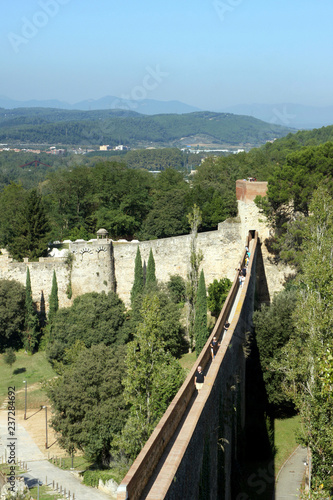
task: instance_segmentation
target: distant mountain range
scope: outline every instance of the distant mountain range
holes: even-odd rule
[[[328,126],[333,124],[333,106],[321,107],[314,107],[291,103],[273,104],[241,104],[227,107],[222,111],[244,115],[251,116],[272,124],[277,124],[298,129],[309,129],[320,128],[324,126]]]
[[[68,110],[79,110],[83,111],[104,110],[125,110],[147,115],[164,114],[184,114],[202,110],[198,107],[192,106],[176,100],[168,101],[163,101],[150,99],[136,100],[129,100],[123,99],[113,96],[106,96],[99,99],[88,99],[72,104],[54,99],[48,100],[35,100],[21,101],[10,99],[4,96],[0,96],[0,107],[8,109],[31,107],[54,108]],[[230,106],[212,111],[219,112],[250,116],[264,121],[271,124],[276,124],[297,129],[312,129],[333,124],[333,106],[319,107],[314,107],[291,103],[269,104],[253,103],[255,104],[242,104]]]
[[[160,101],[151,99],[135,100],[129,100],[123,99],[113,96],[108,96],[98,99],[89,99],[73,104],[55,99],[47,100],[36,100],[20,101],[10,99],[4,96],[0,96],[0,107],[7,109],[39,107],[46,108],[54,108],[68,110],[80,110],[84,111],[103,110],[111,110],[115,109],[133,111],[142,114],[150,115],[159,114],[182,114],[196,111],[200,111],[200,109],[175,100],[171,101]]]

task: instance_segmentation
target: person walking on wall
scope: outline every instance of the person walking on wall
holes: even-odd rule
[[[205,377],[202,371],[202,367],[200,366],[198,366],[197,371],[195,375],[195,379],[194,380],[196,389],[199,390],[202,388],[204,381]]]
[[[224,325],[224,331],[222,341],[224,337],[224,336],[227,332],[230,326],[230,325],[229,321],[226,321]]]
[[[218,348],[220,345],[217,341],[216,337],[214,337],[210,345],[211,351],[212,361],[215,358]]]

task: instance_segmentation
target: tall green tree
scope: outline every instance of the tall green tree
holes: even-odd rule
[[[149,295],[156,295],[160,304],[161,322],[160,330],[159,334],[166,351],[171,353],[174,357],[179,358],[187,346],[184,336],[184,330],[181,319],[182,311],[175,302],[171,299],[164,286],[160,286],[153,290]]]
[[[131,292],[131,301],[132,309],[135,304],[136,299],[140,296],[142,295],[144,287],[144,281],[142,261],[141,255],[139,247],[138,246],[135,260],[134,275],[134,281]]]
[[[277,367],[283,373],[290,393],[300,414],[304,426],[303,443],[309,446],[312,453],[313,477],[322,484],[327,491],[332,488],[333,462],[333,408],[332,387],[328,382],[332,373],[331,360],[333,345],[332,339],[333,323],[332,309],[333,299],[333,274],[332,265],[333,231],[333,199],[324,188],[320,187],[314,194],[309,207],[309,215],[304,233],[303,254],[300,272],[298,276],[299,290],[293,318],[295,326],[295,333],[285,347]]]
[[[146,273],[146,280],[145,285],[146,289],[151,289],[155,287],[157,283],[155,271],[155,262],[153,254],[152,249],[150,249]]]
[[[134,335],[134,340],[128,344],[126,359],[127,372],[124,382],[125,389],[124,394],[125,401],[130,405],[130,412],[120,439],[114,443],[130,458],[135,458],[149,437],[154,428],[179,388],[183,380],[183,372],[178,362],[170,353],[165,351],[163,342],[160,337],[160,332],[162,321],[161,310],[158,298],[154,295],[144,297],[141,314],[142,320]]]
[[[58,292],[58,287],[56,273],[54,269],[53,273],[52,284],[51,293],[49,297],[49,308],[48,321],[52,321],[53,318],[59,307]]]
[[[202,350],[209,336],[207,324],[207,298],[205,281],[203,269],[201,271],[197,291],[195,306],[194,334],[196,355],[198,356]]]
[[[71,165],[70,169],[61,169],[50,174],[48,181],[45,187],[45,198],[52,227],[52,235],[54,239],[64,239],[70,236],[73,238],[75,234],[75,229],[80,228],[80,232],[87,233],[95,231],[93,213],[96,203],[94,189],[94,175],[91,167],[84,165]]]
[[[34,306],[32,298],[32,293],[30,275],[29,267],[27,267],[26,280],[26,290],[25,309],[26,313],[25,318],[25,330],[24,345],[26,350],[32,353],[38,341],[39,327],[39,323],[37,313]]]
[[[208,287],[208,291],[207,306],[212,315],[217,319],[222,309],[224,303],[228,295],[230,289],[232,285],[231,281],[227,278],[223,278],[219,280],[219,281],[215,279]]]
[[[20,283],[13,280],[0,280],[0,352],[3,352],[7,348],[12,347],[16,349],[21,348],[24,334],[25,318],[25,288]]]
[[[197,205],[194,205],[192,211],[188,216],[188,219],[191,227],[190,244],[190,256],[189,269],[187,277],[186,290],[187,312],[187,332],[190,344],[190,349],[193,349],[194,335],[195,311],[195,304],[199,278],[199,272],[200,264],[203,259],[203,255],[201,250],[197,250],[197,237],[198,229],[201,224],[202,220],[200,209]]]
[[[83,451],[88,457],[103,466],[108,466],[111,457],[110,452],[111,443],[116,434],[120,432],[126,420],[128,410],[123,397],[123,379],[126,372],[124,346],[116,348],[100,344],[93,346],[89,349],[84,348],[62,375],[50,383],[48,389],[48,395],[51,399],[54,412],[52,419],[52,426],[60,435],[59,444],[70,453],[78,449]]]
[[[12,237],[7,244],[7,248],[14,259],[21,260],[25,257],[34,260],[47,254],[49,234],[49,225],[46,213],[42,199],[36,189],[32,189],[27,195],[23,204],[18,207],[17,213],[12,225]]]
[[[150,209],[151,203],[150,191],[151,193],[152,176],[147,172],[140,170],[133,171],[127,168],[125,164],[114,161],[112,162],[102,162],[96,165],[93,170],[94,176],[94,184],[96,205],[96,210],[93,216],[96,218],[98,227],[103,227],[109,231],[110,236],[114,238],[134,236],[140,228]]]
[[[0,194],[0,244],[2,248],[9,248],[14,237],[15,237],[14,228],[18,227],[21,223],[22,214],[24,210],[25,202],[27,194],[26,190],[21,186],[23,185],[12,182],[9,185],[5,186],[3,190]]]

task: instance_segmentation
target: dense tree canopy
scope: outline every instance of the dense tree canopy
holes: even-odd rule
[[[121,110],[74,111],[68,110],[33,108],[35,109],[23,108],[15,110],[16,116],[9,120],[5,110],[0,111],[0,142],[12,142],[62,144],[98,145],[107,144],[114,146],[120,143],[136,146],[143,143],[164,146],[176,143],[183,138],[200,135],[210,137],[211,142],[237,144],[242,143],[263,144],[267,140],[286,135],[290,129],[273,124],[269,124],[249,116],[240,116],[227,113],[200,112],[180,114],[143,115],[129,111]]]
[[[275,231],[275,235],[271,238],[270,245],[280,258],[297,266],[301,257],[300,252],[302,243],[304,220],[309,214],[309,205],[314,190],[320,185],[325,186],[331,194],[333,193],[332,170],[333,160],[333,142],[326,143],[314,146],[308,146],[288,155],[283,163],[276,166],[269,179],[267,197],[255,200],[263,210]]]
[[[329,361],[332,351],[333,344],[332,340],[333,318],[332,314],[333,292],[332,250],[333,246],[333,199],[325,189],[321,188],[315,192],[309,207],[310,215],[307,220],[304,236],[303,250],[304,250],[300,273],[297,278],[299,283],[298,295],[294,315],[295,333],[285,347],[279,366],[280,370],[284,373],[289,384],[290,392],[300,413],[305,429],[303,437],[303,442],[310,447],[312,453],[313,473],[316,478],[327,487],[333,489],[332,479],[333,471],[333,427],[332,423],[333,409],[332,387],[329,382],[332,376],[332,366]]]
[[[321,185],[314,193],[308,207],[309,216],[304,219],[298,264],[298,271],[294,280],[287,290],[275,298],[270,308],[265,307],[254,316],[262,367],[270,401],[277,410],[285,409],[287,401],[292,401],[301,416],[303,431],[299,437],[302,443],[310,448],[312,455],[312,483],[314,487],[320,485],[327,497],[333,490],[332,476],[333,472],[333,427],[332,423],[333,407],[332,389],[333,377],[333,344],[332,339],[333,319],[332,315],[333,293],[332,251],[333,245],[333,198],[327,189]]]
[[[182,303],[184,303],[186,299],[186,284],[184,279],[179,275],[171,275],[166,285],[170,295],[171,300],[175,303],[177,304]]]
[[[68,308],[59,309],[54,315],[50,329],[50,339],[48,347],[48,356],[51,361],[56,361],[60,362],[64,359],[65,349],[73,345],[78,339],[88,348],[96,344],[103,343],[106,345],[123,345],[128,339],[128,332],[125,323],[126,318],[125,311],[125,307],[118,295],[113,292],[105,293],[92,292],[80,296],[75,299],[72,306]]]
[[[89,349],[83,349],[72,365],[68,367],[64,374],[49,385],[48,394],[51,400],[54,412],[52,419],[52,425],[55,430],[60,433],[59,444],[69,452],[79,449],[84,451],[89,458],[102,465],[109,465],[111,443],[116,434],[120,432],[126,420],[128,411],[123,396],[123,379],[126,373],[125,358],[125,348],[117,345],[117,348],[100,344],[93,346]]]

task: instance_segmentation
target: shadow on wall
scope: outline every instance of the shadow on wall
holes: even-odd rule
[[[274,421],[269,416],[269,407],[255,334],[254,332],[250,338],[250,354],[246,361],[246,398],[245,425],[244,434],[241,438],[243,442],[242,451],[239,461],[233,468],[234,474],[232,480],[232,498],[236,500],[275,500],[275,473],[274,450]],[[263,303],[270,304],[270,298],[261,248],[262,243],[258,240],[257,249],[256,270],[255,309],[259,308]]]
[[[237,463],[233,469],[235,473],[232,481],[233,487],[232,499],[236,500],[274,500],[275,496],[275,483],[274,438],[274,422],[268,415],[268,400],[265,388],[256,340],[254,335],[250,338],[251,346],[251,354],[247,360],[246,371],[246,417],[243,441],[243,454],[239,463]]]
[[[256,310],[260,308],[262,304],[270,305],[270,297],[267,280],[262,254],[262,250],[261,249],[262,243],[259,238],[257,246],[257,258],[256,277],[255,296],[255,300],[254,309]]]

